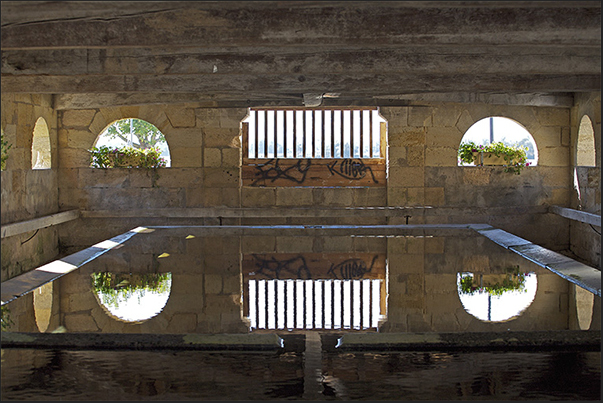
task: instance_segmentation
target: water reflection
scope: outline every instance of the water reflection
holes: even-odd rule
[[[469,273],[470,272],[458,273],[457,280],[459,297],[463,306],[470,314],[483,321],[496,322],[505,321],[518,316],[533,302],[537,289],[537,277],[535,273],[522,273],[516,271],[508,273],[489,275]]]
[[[139,322],[150,319],[160,313],[167,303],[170,295],[172,280],[172,273],[148,273],[142,274],[102,272],[92,274],[92,289],[102,306],[113,316],[127,322]]]

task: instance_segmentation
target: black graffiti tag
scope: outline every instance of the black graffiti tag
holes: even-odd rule
[[[354,279],[359,279],[363,278],[365,274],[371,272],[372,269],[378,257],[376,254],[368,268],[364,260],[357,258],[348,259],[336,265],[332,264],[327,274],[329,274],[332,278],[337,279],[349,280]]]
[[[283,260],[278,260],[273,257],[269,259],[254,254],[253,256],[256,262],[257,272],[256,270],[255,275],[262,275],[269,279],[279,279],[288,273],[288,277],[292,277],[305,280],[312,278],[310,271],[303,256],[298,256],[294,258]]]
[[[370,167],[365,165],[361,160],[345,159],[339,162],[335,161],[330,164],[326,164],[331,174],[336,174],[347,179],[356,180],[363,179],[366,175],[367,172],[370,172],[372,179],[375,183],[379,183]]]
[[[263,184],[266,180],[273,182],[279,179],[289,180],[300,184],[304,182],[308,171],[311,165],[311,159],[298,159],[296,164],[295,164],[283,169],[279,163],[279,159],[272,159],[263,164],[256,166],[256,172],[255,174],[258,178],[253,181],[252,185],[256,185],[261,182]]]

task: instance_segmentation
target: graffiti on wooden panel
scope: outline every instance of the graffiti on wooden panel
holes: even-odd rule
[[[342,262],[338,264],[331,264],[331,266],[327,273],[334,279],[341,279],[345,280],[362,279],[366,273],[370,273],[378,257],[375,254],[369,268],[364,260],[356,258],[349,259]]]
[[[376,179],[370,166],[365,165],[363,161],[359,159],[356,160],[352,159],[346,159],[339,161],[335,161],[330,164],[326,164],[331,174],[335,174],[350,180],[357,180],[365,178],[368,171],[371,175],[372,179],[375,183],[379,183],[377,179]]]
[[[367,274],[372,272],[379,255],[374,255],[369,265],[363,258],[350,258],[343,260],[338,263],[330,263],[330,266],[323,267],[326,262],[309,259],[314,262],[313,268],[310,268],[308,261],[303,255],[298,255],[294,257],[279,259],[273,256],[268,257],[260,255],[253,254],[254,264],[254,271],[249,273],[250,276],[268,279],[299,279],[304,280],[326,278],[340,280],[349,280],[365,278]]]
[[[278,260],[273,257],[267,259],[254,254],[253,256],[256,262],[257,271],[253,275],[262,275],[269,279],[293,278],[302,279],[311,279],[311,273],[303,256],[298,256],[290,259]]]
[[[256,171],[255,175],[258,177],[251,185],[255,185],[261,182],[269,181],[273,182],[279,179],[289,180],[300,184],[304,182],[307,173],[311,165],[311,159],[298,159],[295,164],[284,168],[283,169],[279,163],[279,159],[272,159],[264,164],[256,166]]]

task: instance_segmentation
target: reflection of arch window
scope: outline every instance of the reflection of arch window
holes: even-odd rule
[[[172,277],[170,273],[131,274],[103,272],[92,274],[92,288],[101,305],[107,310],[110,315],[123,321],[137,323],[152,318],[161,312],[167,303],[171,291]]]
[[[535,296],[537,288],[536,273],[515,273],[493,274],[475,274],[466,272],[457,274],[457,283],[459,298],[465,310],[478,319],[490,322],[501,322],[519,316],[532,302]]]
[[[44,118],[40,117],[36,122],[33,130],[33,134],[31,154],[31,159],[32,169],[51,169],[51,152],[50,139],[48,127]]]
[[[590,118],[586,115],[584,115],[581,120],[578,133],[576,152],[576,166],[596,166],[595,147],[595,143],[593,126]]]
[[[159,129],[149,122],[140,119],[132,118],[127,118],[115,121],[104,130],[98,137],[94,146],[97,148],[104,146],[111,148],[131,147],[140,150],[148,150],[152,148],[159,148],[162,157],[166,162],[165,166],[169,167],[171,163],[171,159],[168,145],[164,135]]]
[[[486,145],[497,142],[501,142],[508,146],[522,146],[527,148],[527,161],[531,167],[537,164],[538,156],[538,152],[535,141],[530,133],[519,123],[509,118],[493,116],[485,118],[480,120],[471,126],[465,133],[460,143],[474,142],[477,145]],[[459,162],[459,165],[466,165],[465,163]]]

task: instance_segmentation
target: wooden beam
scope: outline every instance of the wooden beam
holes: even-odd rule
[[[71,210],[57,213],[46,216],[20,222],[7,224],[2,224],[1,235],[1,239],[8,237],[25,233],[71,221],[80,217],[80,210]]]
[[[358,45],[371,46],[378,43],[391,45],[410,44],[425,46],[461,44],[468,45],[550,44],[600,47],[601,35],[600,14],[601,2],[495,2],[438,2],[425,5],[415,2],[340,2],[333,3],[305,2],[228,2],[159,2],[137,4],[130,2],[103,2],[104,10],[95,2],[69,2],[56,4],[44,2],[2,2],[2,49],[140,47],[193,46],[205,47],[261,45],[265,46],[320,45]],[[50,17],[44,12],[48,9],[54,13]]]
[[[1,76],[1,92],[6,93],[37,93],[56,94],[79,93],[151,93],[211,93],[238,94],[244,99],[255,92],[289,93],[350,93],[374,96],[388,95],[394,93],[451,92],[461,91],[466,92],[577,92],[600,91],[601,83],[601,74],[577,74],[573,75],[537,74],[516,75],[511,72],[507,75],[495,74],[461,74],[449,75],[427,74],[409,74],[403,75],[387,72],[376,74],[367,72],[352,75],[328,73],[318,74],[265,74],[261,75],[245,74],[165,75],[159,74],[138,76],[93,74],[72,76],[57,75],[43,76]]]

